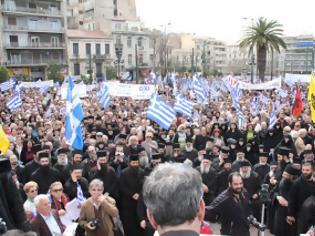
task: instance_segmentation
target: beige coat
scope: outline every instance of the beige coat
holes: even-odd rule
[[[115,205],[115,200],[107,196],[100,206],[102,210],[101,213],[102,216],[100,220],[104,226],[104,227],[109,233],[103,236],[114,236],[113,230],[112,229],[113,227],[112,222],[110,217],[113,217],[118,216],[119,213],[117,208]],[[95,214],[92,200],[93,199],[89,198],[82,204],[80,214],[79,222],[80,226],[84,228],[86,231],[86,235],[89,236],[93,236],[96,234],[95,233],[87,228],[86,225],[88,223],[92,220],[95,219]]]

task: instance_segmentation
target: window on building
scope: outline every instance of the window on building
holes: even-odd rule
[[[138,58],[139,62],[138,60],[139,64],[143,64],[143,54],[139,54],[138,56],[139,60]]]
[[[140,37],[138,38],[138,42],[137,42],[139,47],[142,47],[143,45],[143,39],[144,38]]]
[[[101,77],[102,75],[102,63],[96,63],[96,77]]]
[[[101,44],[97,43],[96,46],[96,55],[101,55]]]
[[[132,54],[128,54],[128,65],[132,65]]]
[[[121,36],[118,35],[116,38],[116,42],[117,44],[121,44]]]
[[[35,10],[36,6],[36,3],[32,2],[29,2],[29,8],[34,8]]]
[[[74,69],[74,75],[76,76],[80,75],[80,64],[78,63],[74,63],[73,67]]]
[[[18,36],[14,35],[10,35],[10,46],[12,46],[17,47],[18,45]]]
[[[86,54],[87,56],[91,55],[91,44],[90,43],[86,43]]]
[[[73,43],[73,56],[74,56],[78,57],[79,55],[79,44],[77,43]]]
[[[150,54],[150,62],[153,63],[154,57],[154,55],[152,54]],[[177,64],[179,60],[179,56],[177,56]]]
[[[59,38],[57,37],[51,37],[51,43],[52,47],[59,47]]]
[[[127,39],[127,44],[128,48],[131,48],[132,46],[132,37],[129,36]]]
[[[110,44],[105,44],[105,54],[110,54]]]
[[[120,23],[116,23],[115,26],[115,30],[119,30],[117,31],[121,30],[121,24]]]
[[[16,17],[8,17],[8,25],[16,25]]]
[[[39,47],[40,43],[40,38],[37,36],[32,36],[31,39],[31,46],[34,47]]]

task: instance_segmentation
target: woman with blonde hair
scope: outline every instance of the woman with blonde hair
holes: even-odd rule
[[[24,202],[23,207],[26,215],[26,219],[31,220],[36,213],[36,209],[34,201],[34,199],[38,194],[38,185],[37,183],[33,181],[29,181],[24,185],[23,189],[27,197],[27,200]]]
[[[79,225],[86,230],[86,236],[114,236],[112,220],[111,217],[115,217],[118,216],[118,210],[115,205],[116,203],[114,199],[102,194],[104,189],[102,180],[95,179],[90,182],[89,188],[89,192],[91,196],[82,204],[80,214],[79,221]]]

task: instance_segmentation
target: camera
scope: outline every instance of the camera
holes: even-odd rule
[[[100,221],[98,218],[94,218],[96,219],[92,219],[90,222],[90,225],[93,227],[98,228],[101,222]]]
[[[5,233],[6,231],[7,233],[7,228],[6,223],[1,217],[0,220],[0,233],[1,235]]]
[[[252,225],[260,231],[262,231],[266,230],[267,226],[265,224],[258,222],[256,218],[252,215],[248,216],[247,219],[248,223]]]
[[[263,184],[262,183],[261,188],[258,194],[259,195],[259,199],[258,197],[260,203],[264,204],[270,202],[269,189],[269,188],[268,184]]]

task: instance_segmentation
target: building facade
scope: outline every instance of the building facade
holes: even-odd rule
[[[43,1],[15,0],[1,0],[0,16],[2,28],[1,29],[2,54],[1,63],[8,68],[10,76],[14,76],[23,75],[32,79],[45,79],[48,66],[54,64],[63,65],[66,69],[66,39],[65,34],[66,24],[64,12],[64,1],[59,1],[47,0]]]
[[[72,75],[77,78],[81,76],[88,76],[92,75],[93,78],[104,78],[106,74],[106,67],[112,64],[114,51],[112,43],[112,38],[108,35],[101,31],[75,30],[67,30],[68,44],[68,61],[69,69]]]
[[[282,73],[311,74],[314,63],[314,39],[313,35],[300,35],[302,36],[285,37],[284,40],[286,42],[287,48],[286,50],[282,50],[281,54],[279,56],[279,62],[280,70]],[[303,44],[303,42],[310,42],[311,45]]]

